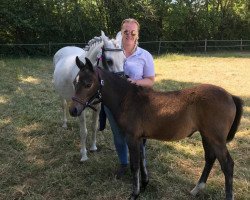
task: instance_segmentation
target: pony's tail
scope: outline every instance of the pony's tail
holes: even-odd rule
[[[235,118],[233,122],[232,126],[227,137],[227,142],[230,142],[234,137],[238,128],[242,115],[243,111],[243,100],[240,98],[236,96],[232,95],[232,97],[236,106],[236,113]]]

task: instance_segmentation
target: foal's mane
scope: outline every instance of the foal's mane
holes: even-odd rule
[[[153,88],[145,87],[130,83],[127,79],[111,72],[105,71],[107,70],[102,69],[102,70],[105,75],[107,80],[114,81],[114,83],[112,84],[116,91],[117,90],[122,95],[132,94],[137,100],[138,101],[146,101],[149,95],[152,94],[156,97],[154,98],[161,98],[164,96],[173,96],[171,97],[179,96],[182,92],[186,91],[184,92],[192,93],[192,89],[179,90],[173,91],[164,91],[154,90]],[[195,98],[195,94],[194,92],[191,96],[187,96],[187,98]]]
[[[151,92],[155,92],[154,91],[152,88],[144,87],[134,84],[130,83],[126,78],[122,77],[117,74],[110,72],[107,71],[102,69],[103,73],[109,78],[106,79],[115,81],[115,82],[114,86],[119,89],[120,92],[127,92],[132,91],[133,93],[133,94],[142,96],[147,93]]]

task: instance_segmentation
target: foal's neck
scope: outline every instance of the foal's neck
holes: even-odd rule
[[[115,115],[121,110],[121,106],[131,86],[124,78],[124,80],[118,76],[104,70],[102,70],[101,75],[101,77],[104,81],[104,85],[101,90],[102,92],[102,96],[104,104],[110,109],[114,116]]]

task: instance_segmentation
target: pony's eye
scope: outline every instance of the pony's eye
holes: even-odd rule
[[[113,60],[111,59],[107,59],[107,62],[108,66],[112,66],[113,64]]]

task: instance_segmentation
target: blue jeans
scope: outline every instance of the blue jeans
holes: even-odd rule
[[[114,118],[113,115],[109,109],[105,106],[104,105],[104,109],[110,124],[113,135],[113,138],[116,150],[120,163],[120,164],[124,165],[128,164],[128,149],[125,136],[119,127]],[[145,156],[145,151],[146,139],[143,139],[143,142],[142,142],[140,147],[142,152],[143,149],[144,151],[144,158]]]

